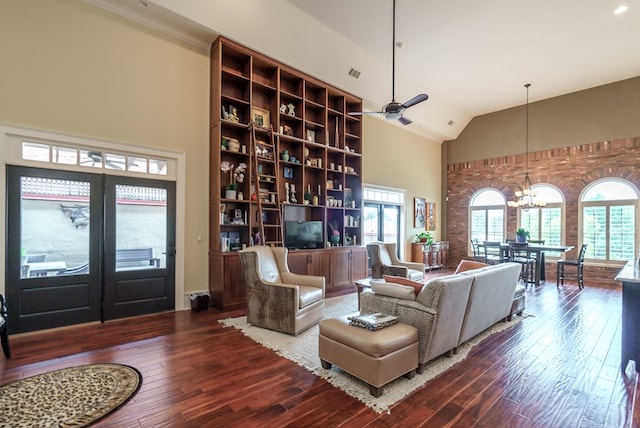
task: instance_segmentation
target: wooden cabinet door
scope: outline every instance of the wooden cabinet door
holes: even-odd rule
[[[293,273],[304,275],[308,275],[308,260],[309,252],[305,251],[289,251],[288,254],[287,261],[289,268],[289,270]]]
[[[243,267],[239,255],[224,256],[225,295],[223,299],[224,310],[240,308],[246,305],[247,297],[247,293]]]
[[[425,263],[425,249],[424,244],[420,243],[412,243],[411,246],[411,261],[414,262],[421,263]]]
[[[310,251],[307,268],[307,274],[310,275],[320,276],[324,276],[326,285],[329,286],[331,281],[331,275],[329,274],[331,270],[331,255],[329,251],[323,250],[318,251]]]
[[[351,249],[351,273],[350,283],[354,283],[356,280],[368,277],[367,272],[368,267],[367,262],[367,252],[365,247],[359,247]]]
[[[351,284],[350,277],[350,250],[346,249],[333,249],[331,256],[331,287],[343,287]]]
[[[333,250],[331,261],[332,287],[342,287],[354,285],[355,280],[367,277],[367,255],[366,248],[362,247],[356,247],[352,248],[346,248],[337,250]]]

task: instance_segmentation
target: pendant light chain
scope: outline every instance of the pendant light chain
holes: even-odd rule
[[[528,146],[529,124],[529,87],[532,85],[529,83],[525,84],[526,90],[526,111],[525,134],[525,143],[526,147],[525,156],[525,174],[528,175]]]
[[[519,207],[524,211],[528,211],[530,208],[546,206],[546,202],[540,198],[537,197],[537,192],[531,189],[531,181],[528,175],[528,166],[529,144],[528,140],[529,134],[529,88],[532,84],[528,83],[524,85],[526,89],[525,121],[525,175],[522,189],[515,192],[516,201],[508,201],[508,206],[513,207]]]

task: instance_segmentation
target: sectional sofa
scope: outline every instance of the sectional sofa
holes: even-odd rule
[[[460,345],[500,321],[510,319],[521,265],[509,262],[445,276],[434,278],[422,286],[417,293],[406,286],[375,280],[371,280],[371,290],[365,290],[360,295],[361,313],[371,313],[380,312],[397,316],[400,322],[417,327],[419,339],[419,373],[423,372],[425,363],[443,354],[455,352]]]

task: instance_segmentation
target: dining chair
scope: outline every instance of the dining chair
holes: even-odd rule
[[[473,252],[473,259],[474,261],[486,263],[486,259],[484,255],[479,242],[478,239],[474,238],[475,239],[471,239],[471,243]]]
[[[582,244],[578,256],[577,260],[557,260],[557,287],[559,288],[560,285],[564,285],[565,273],[565,266],[576,266],[576,275],[579,289],[583,289],[584,287],[583,273],[584,269],[584,263],[585,255],[588,244]]]
[[[484,247],[484,251],[485,263],[492,264],[497,264],[509,261],[508,260],[508,254],[506,257],[501,247],[501,243],[497,241],[484,241],[483,245]]]
[[[509,261],[515,262],[521,264],[521,272],[520,277],[526,285],[527,284],[534,283],[534,266],[535,260],[528,248],[528,242],[521,243],[519,242],[509,242]]]

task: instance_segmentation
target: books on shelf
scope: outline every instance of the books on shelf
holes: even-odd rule
[[[379,313],[374,313],[368,314],[349,316],[347,319],[350,321],[350,325],[363,328],[370,330],[379,330],[395,324],[398,322],[398,317],[390,315]]]

